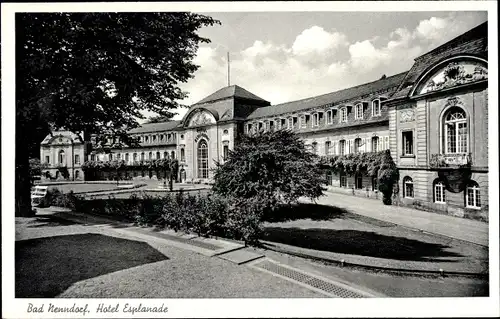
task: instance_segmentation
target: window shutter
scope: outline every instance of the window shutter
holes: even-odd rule
[[[371,138],[366,138],[365,142],[365,146],[366,152],[370,152],[372,151],[371,148],[372,144],[371,146]]]

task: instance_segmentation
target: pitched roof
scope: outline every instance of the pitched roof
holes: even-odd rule
[[[487,33],[487,22],[484,22],[476,27],[424,54],[416,58],[415,62],[403,80],[397,92],[393,95],[392,99],[406,97],[409,93],[414,83],[418,80],[421,75],[434,65],[447,58],[459,54],[466,54],[480,56],[487,59],[488,44]]]
[[[138,133],[166,131],[172,130],[177,127],[180,122],[181,121],[168,121],[166,122],[152,123],[142,124],[142,125],[127,132],[131,134]]]
[[[295,112],[331,104],[342,103],[345,101],[351,101],[362,96],[370,94],[379,91],[394,88],[394,89],[399,85],[406,74],[406,72],[404,72],[375,81],[356,86],[326,94],[295,101],[259,108],[249,115],[248,119],[258,118],[272,116],[291,112]]]
[[[269,102],[265,100],[252,93],[237,85],[234,85],[222,88],[208,96],[193,105],[206,103],[233,97],[259,101]]]

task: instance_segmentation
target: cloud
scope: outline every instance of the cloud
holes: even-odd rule
[[[328,31],[318,25],[301,31],[290,44],[275,43],[265,39],[256,39],[250,46],[231,54],[231,84],[237,84],[274,104],[295,100],[326,93],[378,79],[384,74],[391,75],[408,70],[412,66],[414,58],[468,30],[479,23],[478,18],[472,18],[451,14],[442,18],[434,17],[420,21],[414,28],[399,26],[388,34],[378,34],[349,43],[346,35],[337,30]],[[209,45],[204,45],[199,48],[195,63],[201,66],[192,80],[182,86],[190,95],[183,103],[190,105],[221,88],[227,85],[227,71],[226,52],[214,48]],[[178,110],[179,119],[187,110]]]
[[[317,26],[314,26],[305,30],[297,36],[291,48],[293,53],[298,56],[301,56],[313,54],[325,54],[334,52],[337,48],[348,45],[347,38],[344,34],[337,32],[330,33],[326,31],[321,27]]]
[[[424,20],[420,22],[415,31],[415,37],[419,37],[422,39],[434,41],[442,38],[444,32],[449,25],[449,21],[447,19],[432,17],[430,19]]]

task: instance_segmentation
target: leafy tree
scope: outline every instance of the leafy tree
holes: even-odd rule
[[[249,199],[258,198],[265,201],[266,210],[275,208],[280,203],[290,204],[296,202],[300,197],[317,198],[322,195],[324,188],[321,184],[325,183],[323,173],[318,164],[319,156],[307,151],[303,142],[298,136],[286,129],[273,132],[266,132],[251,136],[242,136],[233,150],[229,152],[227,160],[222,164],[218,163],[215,170],[213,191],[221,195]]]
[[[30,183],[33,184],[33,182],[36,178],[37,176],[41,176],[42,174],[42,170],[47,167],[47,165],[41,162],[38,158],[30,158],[29,161],[29,167]]]
[[[393,160],[390,154],[390,150],[386,150],[384,154],[381,161],[380,168],[378,171],[378,179],[379,189],[383,195],[383,203],[387,205],[392,204],[392,195],[399,179],[399,172],[396,165]]]
[[[172,121],[172,116],[165,116],[159,115],[157,116],[152,116],[147,119],[146,123],[156,123],[167,122]]]
[[[200,37],[197,33],[198,29],[219,22],[209,17],[191,13],[18,13],[16,17],[16,204],[16,216],[27,216],[32,215],[29,194],[29,156],[39,151],[40,140],[48,133],[61,128],[80,134],[87,140],[95,133],[112,132],[127,141],[126,131],[138,125],[136,118],[143,118],[141,111],[146,110],[168,117],[172,115],[171,110],[179,107],[178,101],[188,96],[178,85],[189,80],[198,67],[193,62],[199,43],[209,43],[208,39]]]

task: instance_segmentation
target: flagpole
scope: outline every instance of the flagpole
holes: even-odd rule
[[[227,53],[227,66],[228,86],[230,86],[230,61],[229,50]]]

